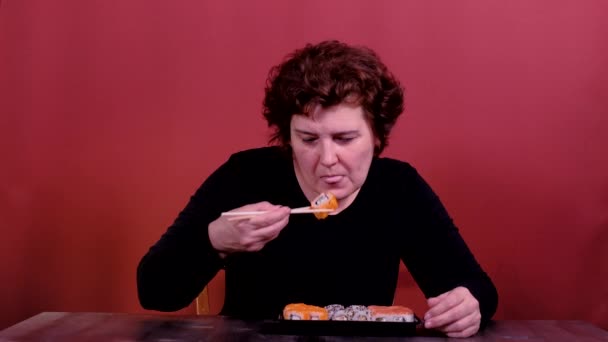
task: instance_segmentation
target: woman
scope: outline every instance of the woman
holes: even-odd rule
[[[476,261],[438,198],[412,166],[405,162],[379,156],[387,144],[390,131],[403,109],[403,89],[372,50],[335,41],[326,41],[297,50],[270,72],[264,103],[264,116],[274,131],[272,141],[278,145],[235,153],[203,183],[169,229],[141,260],[137,275],[140,302],[144,308],[165,311],[177,310],[188,306],[220,269],[225,269],[226,291],[222,314],[245,318],[275,318],[286,304],[300,302],[321,306],[332,304],[392,305],[401,259],[428,299],[429,310],[424,315],[425,325],[455,337],[471,336],[493,316],[497,303],[497,292],[492,282]],[[306,206],[322,192],[334,193],[340,208],[321,221],[312,215],[290,215],[290,208]],[[221,212],[261,210],[267,213],[242,220],[228,220]]]

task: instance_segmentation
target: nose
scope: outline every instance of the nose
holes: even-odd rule
[[[337,163],[338,162],[338,158],[336,149],[333,143],[331,142],[323,142],[320,146],[320,163],[324,166],[331,166]]]

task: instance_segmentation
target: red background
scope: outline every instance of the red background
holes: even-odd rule
[[[495,281],[501,295],[497,319],[585,319],[608,328],[608,20],[608,3],[604,1],[356,1],[67,1],[4,1],[0,5],[0,223],[2,230],[0,245],[0,329],[42,311],[103,311],[142,312],[136,297],[135,269],[140,257],[161,235],[196,188],[233,151],[265,144],[269,133],[260,113],[266,72],[288,52],[308,42],[336,38],[374,48],[407,87],[407,111],[396,127],[386,155],[411,161],[436,189],[477,257]],[[403,272],[396,301],[424,311],[423,299],[412,280]],[[221,279],[211,284],[212,308],[217,312],[222,300]],[[193,313],[192,306],[179,313]]]

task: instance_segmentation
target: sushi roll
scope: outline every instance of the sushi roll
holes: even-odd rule
[[[334,311],[330,319],[330,320],[337,321],[347,321],[349,320],[347,311],[344,309],[339,309],[335,311]]]
[[[311,203],[311,209],[330,209],[337,210],[339,205],[335,196],[330,192],[325,192],[327,193],[322,193],[314,199]],[[319,212],[314,214],[317,219],[323,219],[327,218],[329,214],[326,212]]]
[[[328,320],[329,316],[328,312],[325,308],[311,305],[310,306],[309,304],[307,309],[309,314],[309,319],[312,320]]]
[[[344,306],[339,304],[333,304],[325,306],[325,308],[328,312],[330,321],[331,320],[348,320],[348,319]]]
[[[310,320],[310,314],[307,309],[308,305],[301,303],[292,303],[294,304],[289,304],[284,307],[283,312],[283,318],[287,320]]]
[[[332,310],[333,311],[342,309],[343,311],[344,307],[344,306],[340,304],[331,304],[324,307],[331,315]]]
[[[366,306],[360,305],[351,305],[346,308],[346,313],[349,321],[369,321],[370,319],[369,310]]]
[[[306,304],[302,303],[293,303],[285,306],[283,310],[283,318],[287,320],[328,320],[329,316],[328,312],[325,308]]]
[[[413,311],[409,308],[401,306],[375,306],[373,305],[368,307],[371,320],[373,321],[396,322],[414,322],[415,320]]]

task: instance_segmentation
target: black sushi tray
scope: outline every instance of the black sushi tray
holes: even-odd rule
[[[377,336],[381,337],[396,336],[414,336],[420,321],[416,316],[414,322],[389,322],[367,321],[344,321],[322,320],[287,320],[280,318],[273,320],[269,320],[262,322],[260,329],[260,333],[264,334],[285,335],[327,336]]]

